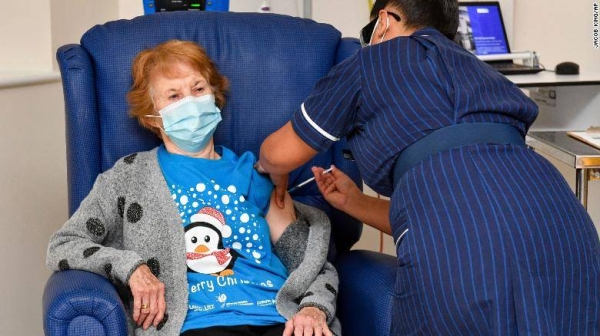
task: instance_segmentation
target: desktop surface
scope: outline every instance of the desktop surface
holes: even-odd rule
[[[507,75],[507,78],[520,87],[533,87],[556,86],[600,85],[600,73],[582,73],[578,75],[558,75],[551,71],[544,71],[534,74]]]
[[[600,168],[600,150],[570,136],[564,131],[530,131],[527,135],[527,143],[530,147],[543,152],[574,168]]]

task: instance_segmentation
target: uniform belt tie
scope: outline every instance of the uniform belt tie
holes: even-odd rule
[[[468,145],[488,143],[493,144],[510,144],[525,147],[524,137],[516,127],[507,124],[487,123],[468,123],[449,126],[436,130],[415,142],[403,150],[396,159],[393,166],[393,177],[394,189],[397,183],[405,172],[426,158],[437,153],[454,148]]]

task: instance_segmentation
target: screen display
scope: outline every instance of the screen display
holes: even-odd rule
[[[156,0],[156,12],[177,11],[201,11],[205,10],[206,0]]]
[[[507,41],[500,11],[498,6],[486,5],[471,5],[467,6],[459,6],[459,25],[456,37],[456,41],[469,51],[477,55],[485,55],[504,54],[510,52]]]

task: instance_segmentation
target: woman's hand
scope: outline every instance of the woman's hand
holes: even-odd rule
[[[276,191],[272,192],[269,210],[265,217],[269,227],[271,242],[275,244],[287,227],[292,223],[296,221],[296,215],[295,210],[291,196],[286,192],[284,196],[284,207],[280,208],[276,203]]]
[[[155,328],[162,321],[166,309],[165,292],[165,286],[161,281],[156,278],[147,265],[139,265],[129,278],[129,284],[134,298],[133,315],[133,319],[138,326],[142,326],[144,330],[148,329],[152,324]]]
[[[332,164],[332,172],[323,174],[324,169],[319,167],[313,167],[312,170],[319,190],[325,198],[327,202],[337,209],[346,212],[352,200],[358,200],[364,194],[348,176],[334,166]]]
[[[314,307],[305,307],[300,310],[293,318],[287,321],[283,335],[284,336],[313,336],[311,335],[320,336],[331,336],[333,335],[327,324],[325,313],[319,309]]]

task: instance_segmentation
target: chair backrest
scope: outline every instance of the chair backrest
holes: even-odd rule
[[[73,213],[90,190],[98,174],[112,167],[115,161],[128,154],[156,147],[160,142],[152,133],[139,126],[136,120],[129,118],[126,95],[131,85],[131,65],[136,53],[170,39],[195,41],[204,48],[230,82],[230,90],[222,115],[223,119],[215,134],[215,143],[224,145],[239,154],[249,150],[258,155],[260,145],[265,137],[288,121],[317,81],[335,65],[359,48],[357,40],[342,38],[340,32],[331,26],[304,19],[272,14],[213,12],[169,12],[138,17],[131,20],[119,20],[95,26],[85,33],[80,44],[65,45],[56,52],[62,76],[66,110],[67,156],[69,192],[69,214]],[[301,188],[294,198],[302,202],[317,206],[329,214],[333,225],[333,240],[338,252],[347,250],[358,240],[362,229],[361,224],[329,206],[322,198],[314,184]],[[290,175],[290,186],[311,176],[309,168],[313,165],[328,166],[334,163],[360,184],[358,169],[354,163],[344,159],[342,153],[347,144],[342,140],[326,153],[322,153]],[[334,257],[335,249],[329,257]]]

